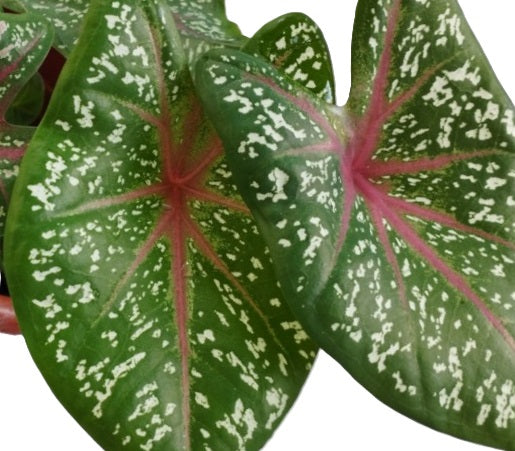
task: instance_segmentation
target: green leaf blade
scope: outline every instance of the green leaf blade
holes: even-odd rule
[[[0,192],[0,236],[3,240],[6,215],[14,182],[18,171],[20,162],[25,152],[26,147],[34,131],[33,127],[20,126],[11,124],[7,118],[9,109],[18,94],[34,75],[41,64],[50,48],[52,37],[52,32],[47,22],[41,20],[35,16],[26,14],[18,16],[7,14],[0,14],[0,21],[1,26],[0,43],[2,54],[0,60]]]
[[[90,3],[90,0],[53,1],[43,0],[28,1],[24,0],[5,0],[0,3],[5,7],[17,12],[27,12],[46,18],[55,28],[55,45],[66,57],[70,53],[77,40],[81,27],[84,15]]]
[[[327,44],[322,32],[313,20],[301,13],[291,13],[280,17],[263,26],[243,48],[244,51],[258,55],[267,55],[270,63],[290,76],[293,80],[302,85],[330,103],[334,103],[335,99],[334,74]]]
[[[182,36],[184,45],[187,50],[188,60],[193,64],[201,54],[213,47],[231,47],[238,48],[247,40],[242,35],[237,25],[228,19],[225,12],[225,1],[212,0],[207,2],[193,2],[185,0],[170,0],[169,3],[174,13],[175,23]]]
[[[240,52],[217,51],[209,53],[199,66],[196,77],[196,84],[205,102],[206,108],[229,152],[238,154],[237,166],[232,166],[238,185],[243,188],[246,203],[256,216],[268,241],[277,244],[271,247],[273,260],[286,276],[281,282],[283,290],[301,295],[316,293],[325,282],[331,269],[327,262],[331,260],[338,239],[343,193],[339,179],[339,161],[330,154],[341,148],[337,130],[333,130],[334,118],[330,111],[308,91],[294,85],[292,81],[262,60]],[[291,268],[290,261],[303,261],[307,259],[309,263]],[[306,176],[291,177],[291,166]],[[213,80],[218,93],[207,101],[208,93],[213,91]],[[240,127],[226,127],[231,123],[238,123]],[[307,204],[310,208],[297,208],[301,204]],[[330,186],[323,186],[328,178]],[[304,171],[306,164],[311,170]]]
[[[513,414],[510,403],[515,394],[512,375],[515,351],[513,319],[515,242],[513,224],[513,106],[500,87],[454,1],[413,2],[394,0],[383,5],[373,0],[359,2],[353,49],[353,82],[346,114],[339,116],[318,105],[316,99],[297,102],[299,87],[292,86],[292,97],[280,99],[278,86],[272,94],[276,113],[288,111],[280,123],[253,101],[251,90],[270,88],[282,76],[257,61],[248,62],[239,54],[213,54],[200,65],[197,77],[202,97],[225,144],[232,167],[249,175],[237,179],[243,196],[264,230],[286,298],[312,337],[378,398],[422,423],[462,438],[505,449],[513,449]],[[306,141],[287,132],[295,115],[309,118],[321,130],[333,125],[340,144],[325,149],[306,147]],[[267,174],[277,166],[284,173],[282,191],[288,194],[280,207],[269,196],[257,200],[255,186],[266,186]],[[290,149],[287,157],[259,142],[254,147],[252,160],[243,145],[250,134],[262,135],[267,126],[272,128],[280,145]],[[314,232],[298,238],[298,228],[305,228],[313,217],[327,230],[311,256],[300,257]],[[241,93],[254,108],[251,115],[237,117],[238,108],[228,100],[232,91]],[[337,169],[319,174],[314,169],[325,157]],[[316,179],[309,199],[303,197],[302,184]],[[232,128],[214,117],[215,108],[231,119]],[[337,207],[323,219],[317,212],[335,202]],[[213,94],[214,81],[224,75],[229,80]],[[277,230],[279,210],[289,225]],[[338,193],[334,199],[319,195],[333,192]],[[298,264],[289,266],[284,262],[296,260]]]
[[[10,213],[8,278],[23,330],[36,362],[61,401],[88,432],[105,448],[138,447],[157,449],[259,449],[268,438],[297,395],[315,356],[314,347],[288,310],[276,282],[267,250],[249,213],[236,192],[217,137],[203,113],[193,89],[186,58],[167,3],[154,1],[128,1],[110,4],[98,0],[86,18],[85,33],[65,67],[44,120],[32,142],[17,184],[17,201]],[[37,152],[51,144],[52,151]]]
[[[175,23],[183,38],[185,47],[187,48],[190,61],[194,61],[198,55],[214,46],[229,45],[238,47],[244,40],[237,25],[228,20],[225,14],[225,6],[224,1],[213,0],[202,1],[167,0],[167,3],[173,11]],[[78,40],[84,18],[92,0],[51,1],[47,0],[4,0],[1,4],[5,7],[17,12],[30,12],[44,17],[51,22],[56,31],[55,47],[67,58]]]

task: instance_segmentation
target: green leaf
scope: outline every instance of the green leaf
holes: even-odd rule
[[[420,422],[462,438],[505,449],[515,449],[515,308],[514,170],[515,128],[513,105],[502,90],[455,1],[363,0],[359,1],[353,43],[352,88],[348,106],[339,113],[260,60],[237,52],[214,52],[200,63],[196,77],[199,91],[228,151],[228,160],[243,198],[254,214],[267,241],[286,298],[310,335],[380,400]]]
[[[18,95],[28,81],[32,78],[44,59],[50,47],[53,37],[49,25],[44,21],[32,15],[22,15],[0,14],[0,245],[3,240],[5,219],[13,185],[18,172],[20,160],[25,152],[26,147],[34,131],[33,127],[13,125],[8,114],[10,106],[19,99]],[[0,252],[0,260],[3,260],[3,252]]]
[[[36,73],[21,90],[13,101],[6,113],[6,119],[10,124],[25,125],[32,125],[41,113],[44,101],[44,83],[43,79],[39,73]]]
[[[315,348],[289,310],[279,290],[266,249],[253,220],[238,194],[223,156],[221,142],[207,121],[194,91],[187,62],[168,7],[164,2],[135,0],[108,2],[100,0],[93,2],[82,35],[61,76],[48,109],[23,162],[9,214],[6,248],[8,256],[7,276],[22,330],[34,359],[57,396],[82,426],[106,449],[205,449],[259,449],[272,433],[298,394],[315,356]]]
[[[228,45],[239,47],[243,38],[237,26],[228,20],[225,14],[224,0],[167,0],[167,4],[172,8],[176,25],[182,35],[190,60],[194,61],[197,56],[213,46]],[[49,20],[56,30],[55,47],[67,57],[77,42],[81,29],[84,16],[92,0],[0,0],[0,5],[18,12],[27,11],[39,14]]]
[[[88,0],[0,0],[0,5],[13,11],[18,12],[28,12],[39,15],[45,18],[53,25],[55,32],[55,40],[54,45],[63,55],[68,56],[76,42],[79,35],[84,15],[91,1]]]
[[[221,46],[239,48],[245,41],[237,25],[227,19],[225,11],[225,2],[222,0],[190,1],[192,0],[168,0],[173,12],[176,25],[181,35],[185,49],[186,47],[188,60],[192,63],[202,54],[211,48]]]
[[[328,47],[322,32],[312,19],[302,13],[292,13],[281,16],[262,27],[243,48],[244,51],[258,55],[267,55],[270,63],[331,104],[335,101],[334,75]]]

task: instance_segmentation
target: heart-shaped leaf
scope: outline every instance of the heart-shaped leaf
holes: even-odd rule
[[[169,7],[160,0],[129,0],[113,2],[94,1],[86,18],[83,34],[63,71],[46,114],[24,158],[9,215],[6,248],[8,255],[7,276],[23,332],[35,361],[59,399],[89,433],[106,449],[217,449],[260,449],[298,394],[315,356],[313,345],[283,301],[265,247],[252,218],[239,197],[223,157],[221,143],[207,121],[193,89],[190,74]]]
[[[349,104],[339,114],[261,60],[236,52],[215,52],[200,63],[197,78],[200,93],[227,149],[229,161],[243,197],[257,219],[269,245],[283,291],[306,330],[358,380],[385,403],[429,426],[472,441],[515,450],[515,303],[514,182],[515,121],[513,107],[494,76],[455,0],[361,0],[358,5],[353,45],[352,90]]]
[[[335,101],[334,75],[328,47],[322,32],[316,23],[306,15],[299,13],[292,13],[281,16],[262,27],[242,49],[246,52],[261,56],[268,55],[268,60],[276,67],[287,74],[297,82],[301,84],[331,104]]]
[[[225,14],[224,0],[167,0],[167,4],[172,8],[176,25],[181,33],[191,61],[195,60],[196,56],[214,46],[227,45],[239,47],[243,39],[237,26],[228,20]],[[55,47],[66,56],[69,55],[76,43],[80,33],[84,17],[92,0],[0,0],[0,5],[17,12],[30,12],[41,15],[50,21],[56,30]]]

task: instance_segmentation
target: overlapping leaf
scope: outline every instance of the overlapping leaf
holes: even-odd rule
[[[29,12],[44,18],[48,20],[53,26],[55,31],[55,46],[66,56],[70,53],[78,37],[81,27],[84,15],[90,3],[90,0],[60,0],[56,1],[48,0],[1,0],[0,5],[12,11],[19,12]]]
[[[282,299],[266,250],[251,216],[238,195],[222,154],[221,143],[205,118],[193,89],[188,66],[167,4],[157,0],[129,0],[113,2],[94,1],[84,25],[84,33],[63,72],[47,112],[31,143],[19,176],[9,217],[7,251],[9,255],[7,273],[23,332],[33,356],[58,398],[105,449],[260,449],[295,398],[314,358],[314,347]]]
[[[194,62],[198,56],[213,47],[217,47],[221,46],[238,48],[247,40],[242,35],[237,25],[227,19],[225,11],[225,2],[222,0],[190,1],[192,0],[168,0],[173,12],[176,25],[181,34],[184,46],[187,50],[187,57],[190,62]]]
[[[225,143],[239,188],[266,236],[285,296],[311,335],[375,395],[393,407],[430,426],[473,441],[507,449],[515,449],[515,300],[514,177],[515,126],[513,105],[502,90],[454,0],[361,0],[358,5],[353,45],[352,93],[347,107],[340,115],[262,61],[237,52],[215,52],[200,64],[197,79],[200,92]]]
[[[245,52],[252,53],[259,56],[267,55],[270,62],[276,67],[287,74],[294,80],[330,103],[335,101],[334,75],[328,47],[322,32],[315,22],[306,15],[299,13],[291,13],[280,17],[263,26],[243,48]]]
[[[226,18],[224,0],[167,0],[167,4],[173,9],[175,22],[184,40],[184,45],[187,47],[190,59],[194,60],[195,56],[213,46],[230,45],[237,47],[242,43],[242,37],[238,27]],[[17,12],[26,11],[41,15],[50,21],[56,30],[55,46],[66,56],[70,54],[79,36],[84,16],[92,0],[0,0],[0,4],[5,7]]]
[[[5,218],[13,184],[17,174],[20,161],[25,151],[26,146],[34,131],[34,128],[10,124],[6,118],[7,113],[17,95],[34,74],[44,59],[50,47],[52,40],[52,33],[47,23],[31,15],[14,16],[7,14],[0,14],[0,242],[3,241]],[[11,119],[19,119],[19,117],[11,117]]]

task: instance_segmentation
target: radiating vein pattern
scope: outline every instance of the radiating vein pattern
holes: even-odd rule
[[[239,197],[223,157],[222,144],[207,120],[193,89],[187,61],[168,3],[156,0],[107,2],[97,0],[86,19],[83,38],[70,58],[67,75],[57,84],[55,97],[68,100],[52,103],[28,150],[27,161],[20,173],[18,218],[12,220],[13,231],[31,239],[12,241],[11,252],[30,262],[29,271],[12,270],[12,288],[21,298],[21,319],[38,317],[44,326],[27,334],[44,373],[61,400],[96,440],[106,449],[260,449],[295,398],[314,359],[314,347],[287,308],[274,276],[268,253],[246,206]]]
[[[502,447],[513,447],[515,384],[512,374],[515,361],[515,334],[513,315],[515,297],[514,186],[513,158],[515,142],[513,106],[500,87],[454,1],[361,0],[358,5],[353,47],[353,78],[349,104],[339,114],[273,68],[241,53],[212,52],[198,69],[197,80],[205,104],[229,152],[229,162],[246,176],[235,176],[246,203],[257,218],[267,239],[286,297],[309,332],[361,382],[384,402],[431,426],[471,440]],[[215,111],[223,111],[224,122],[216,119]],[[237,122],[239,134],[227,125]]]

